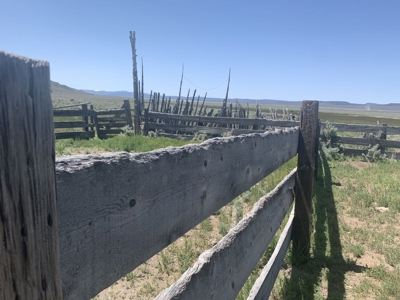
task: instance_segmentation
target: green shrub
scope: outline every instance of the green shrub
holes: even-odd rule
[[[375,144],[377,145],[371,146],[371,145],[368,147],[367,152],[365,155],[363,152],[362,156],[363,160],[369,162],[375,162],[388,160],[386,154],[382,154],[381,149],[379,149],[379,144]]]

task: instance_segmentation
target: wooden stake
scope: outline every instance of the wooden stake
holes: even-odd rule
[[[135,35],[135,31],[130,31],[130,38],[132,50],[133,70],[133,78],[134,100],[134,127],[135,134],[139,134],[140,132],[140,104],[138,94],[138,84],[137,67],[136,56],[137,58],[136,52],[136,48],[135,44],[136,40]]]
[[[58,228],[56,190],[55,151],[52,100],[50,92],[50,77],[49,66],[47,62],[18,57],[8,53],[0,52],[0,239],[0,299],[62,299],[61,283],[59,265]]]
[[[203,100],[199,113],[199,116],[203,115],[202,114],[203,109],[207,95],[207,91],[206,93]]]
[[[314,176],[315,160],[315,146],[318,127],[318,101],[303,101],[302,105],[300,131],[298,149],[298,162],[295,191],[295,212],[292,237],[295,254],[306,261],[309,257],[311,228],[312,202]]]
[[[228,81],[226,95],[225,99],[223,100],[222,111],[221,110],[222,117],[226,117],[227,115],[226,111],[227,109],[227,102],[229,90],[230,80],[230,75],[231,69],[229,69]]]

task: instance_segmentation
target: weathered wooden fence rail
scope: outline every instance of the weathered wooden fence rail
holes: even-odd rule
[[[389,158],[400,159],[400,152],[388,151],[387,147],[388,148],[400,148],[400,140],[388,140],[386,136],[400,135],[400,127],[387,126],[386,123],[380,126],[370,125],[342,124],[338,123],[334,123],[333,126],[337,128],[339,132],[357,132],[365,134],[366,137],[350,137],[344,136],[339,134],[334,142],[337,142],[345,145],[372,146],[378,144],[380,149],[381,149],[382,153],[386,154]],[[366,154],[368,150],[366,149],[361,149],[343,148],[344,155],[353,155],[357,156],[359,155]],[[375,137],[371,137],[367,134],[375,134]],[[322,123],[321,126],[323,127],[327,123]]]
[[[57,176],[61,274],[67,299],[90,298],[141,264],[276,169],[296,155],[299,129],[283,131],[209,140],[199,145],[193,145],[176,148],[169,148],[141,154],[118,153],[99,156],[76,156],[58,159],[56,164]]]
[[[161,130],[165,132],[196,133],[216,135],[220,135],[229,131],[232,135],[236,135],[252,133],[261,133],[267,131],[261,127],[290,127],[299,126],[301,122],[278,120],[256,119],[225,117],[216,117],[183,115],[151,112],[145,110],[143,121],[144,135],[147,135],[150,130],[154,131]]]
[[[296,234],[293,238],[294,248],[306,254],[310,245],[311,200],[317,132],[318,103],[314,101],[303,101],[301,126],[284,130],[208,140],[200,145],[189,145],[178,148],[170,147],[142,154],[114,153],[100,155],[64,157],[54,161],[54,145],[48,65],[38,62],[14,57],[0,52],[0,134],[0,275],[0,298],[8,299],[89,299],[147,260],[222,207],[298,154],[298,173],[295,169],[270,193],[259,200],[251,211],[216,245],[202,254],[195,265],[191,268],[173,285],[159,295],[157,299],[234,299],[270,242],[291,206],[295,197],[295,214],[284,229],[274,254],[253,289],[250,297],[267,298],[287,249],[292,227]],[[23,122],[12,117],[21,106],[26,108]],[[21,81],[13,80],[22,75]]]

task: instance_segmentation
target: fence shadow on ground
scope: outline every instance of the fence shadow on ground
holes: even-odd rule
[[[290,277],[283,282],[280,298],[285,299],[315,299],[318,293],[325,299],[345,299],[345,273],[351,271],[360,273],[367,268],[356,265],[355,261],[343,258],[337,211],[332,190],[332,185],[337,185],[340,183],[333,182],[329,165],[321,148],[319,152],[318,178],[314,185],[313,219],[314,225],[314,232],[312,236],[312,255],[306,264],[298,264],[294,256],[292,258],[293,267]],[[322,285],[322,290],[320,290],[322,279],[328,283]]]

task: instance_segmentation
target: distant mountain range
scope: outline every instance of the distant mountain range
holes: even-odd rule
[[[380,104],[373,103],[359,104],[352,103],[344,101],[320,101],[320,107],[325,108],[359,110],[366,110],[389,111],[400,111],[400,103]],[[249,99],[229,99],[229,102],[236,101],[236,100],[242,103],[249,103],[253,104],[257,102],[266,105],[281,106],[300,107],[302,102],[303,101],[293,101],[270,99],[263,99],[259,100]],[[133,98],[133,92],[123,91],[108,91],[86,90],[80,90],[90,94],[102,96],[116,97]],[[222,101],[222,98],[207,98],[208,101]],[[177,99],[177,96],[167,96],[173,99]],[[145,98],[148,98],[150,95],[145,92]]]

